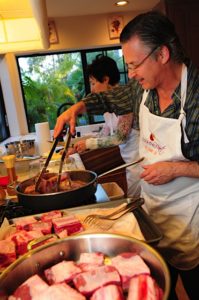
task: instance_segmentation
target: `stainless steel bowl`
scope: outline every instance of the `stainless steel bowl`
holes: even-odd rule
[[[35,155],[35,144],[34,146],[35,140],[31,139],[32,140],[27,140],[15,141],[5,144],[6,150],[8,155],[11,154],[12,154],[16,155],[17,159],[18,157],[22,158],[25,156],[31,156]]]
[[[170,278],[167,266],[163,259],[154,248],[145,243],[129,237],[117,234],[99,233],[93,234],[81,234],[69,237],[40,247],[27,253],[12,264],[0,275],[0,291],[3,293],[10,294],[22,283],[33,274],[41,272],[45,269],[65,259],[68,260],[78,260],[80,253],[85,252],[102,252],[110,257],[114,256],[123,252],[135,252],[141,256],[150,268],[152,276],[153,276],[158,284],[163,290],[164,293],[163,300],[169,299],[168,297],[170,286]]]

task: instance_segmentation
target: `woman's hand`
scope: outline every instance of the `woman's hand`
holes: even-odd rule
[[[87,110],[83,101],[81,101],[73,105],[59,116],[57,119],[56,124],[54,130],[54,135],[53,133],[54,138],[58,137],[62,131],[66,123],[67,124],[70,126],[70,131],[72,135],[75,135],[75,133],[76,119],[78,114],[83,113]]]
[[[71,155],[77,152],[73,147],[69,147],[67,153],[67,158],[70,154]]]
[[[87,149],[86,146],[86,141],[85,140],[81,140],[77,142],[76,142],[73,147],[76,151],[76,152],[80,153],[85,151]]]

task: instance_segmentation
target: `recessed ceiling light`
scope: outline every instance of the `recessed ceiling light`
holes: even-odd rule
[[[124,6],[128,4],[128,1],[118,1],[114,4],[117,6]]]

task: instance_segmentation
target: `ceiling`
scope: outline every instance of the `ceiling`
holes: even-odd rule
[[[117,7],[115,4],[117,0],[55,0],[46,0],[47,10],[48,17],[52,18],[55,17],[76,16],[81,15],[102,14],[107,13],[115,13],[127,11],[133,11],[148,10],[155,6],[161,0],[128,0],[129,4],[123,7]]]
[[[155,7],[161,0],[128,0],[129,2],[127,6],[121,7],[117,7],[115,4],[116,0],[17,0],[0,0],[0,54],[11,52],[44,49],[49,49],[49,35],[48,20],[63,17],[70,17],[103,14],[121,14],[125,12],[135,12],[135,15],[142,11],[146,11]]]
[[[116,7],[115,4],[116,0],[46,0],[47,14],[49,18],[61,17],[74,16],[95,14],[114,13],[119,13],[127,11],[137,11],[148,10],[152,8],[158,4],[161,0],[129,0],[129,5],[122,7]],[[22,0],[18,1],[14,0],[0,0],[0,18],[8,19],[11,18],[32,17],[32,3],[39,1],[37,0]],[[44,0],[38,0],[42,2]]]

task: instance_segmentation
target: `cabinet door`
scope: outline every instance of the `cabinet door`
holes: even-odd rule
[[[81,153],[80,156],[83,162],[85,167],[87,170],[91,170],[95,172],[99,175],[107,171],[123,164],[124,164],[124,162],[120,154],[120,152],[119,147],[115,146],[115,147],[104,148],[100,149],[92,150]],[[125,196],[127,195],[126,168],[119,170],[104,176],[98,179],[99,184],[100,183],[111,182],[115,182],[121,187],[124,192]]]
[[[166,8],[166,12],[171,21],[175,24],[176,30],[180,38],[182,44],[186,52],[186,53],[196,66],[199,68],[199,25],[199,0],[165,0]]]
[[[86,152],[80,154],[82,160],[86,169],[91,170],[97,173],[98,175],[103,173],[111,169],[121,165],[125,163],[124,162],[120,154],[120,152],[119,147],[115,146],[116,147],[103,148],[94,150],[84,151]]]

